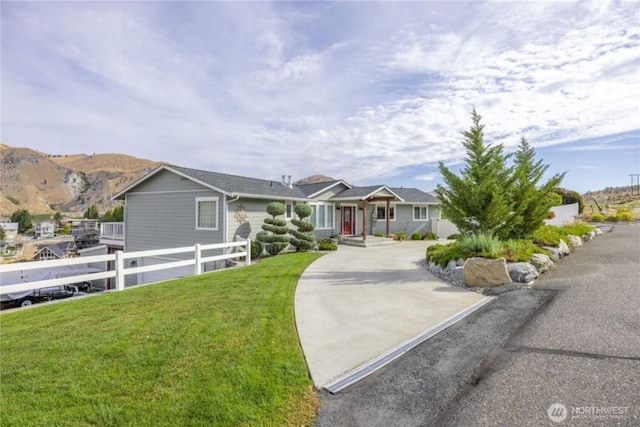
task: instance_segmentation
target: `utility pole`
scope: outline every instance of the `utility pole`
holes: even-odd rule
[[[631,180],[631,194],[633,195],[637,194],[640,195],[640,174],[630,174]]]

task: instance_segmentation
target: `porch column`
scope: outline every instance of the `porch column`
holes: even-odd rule
[[[386,236],[388,239],[390,232],[390,200],[388,197],[386,200]]]
[[[363,210],[362,217],[362,225],[363,229],[362,233],[363,241],[366,241],[367,232],[366,231],[367,224],[366,221],[366,209],[367,205],[366,204],[366,200],[363,199],[362,204],[362,212]]]

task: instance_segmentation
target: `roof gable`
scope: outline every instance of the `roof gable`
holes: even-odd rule
[[[344,185],[348,189],[353,187],[343,180],[335,180],[328,182],[324,182],[305,184],[296,184],[295,187],[299,188],[307,197],[311,198],[315,197],[340,185],[340,184]]]

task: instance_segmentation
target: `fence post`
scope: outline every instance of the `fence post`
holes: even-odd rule
[[[197,243],[196,245],[195,243],[195,275],[199,275],[202,273],[201,256],[201,244]]]
[[[116,290],[121,291],[125,289],[124,261],[123,251],[115,251],[115,266],[116,274],[115,278],[116,284]]]
[[[250,266],[251,264],[251,240],[247,238],[246,241],[246,255],[245,264],[246,266]]]

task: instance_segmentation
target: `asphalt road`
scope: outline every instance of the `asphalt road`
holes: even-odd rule
[[[453,426],[640,425],[640,224],[620,225],[577,250],[558,264],[556,269],[544,275],[531,290],[518,290],[503,294],[468,318],[416,348],[402,358],[355,385],[335,395],[321,392],[322,405],[317,422],[317,426],[406,426],[449,425]]]

